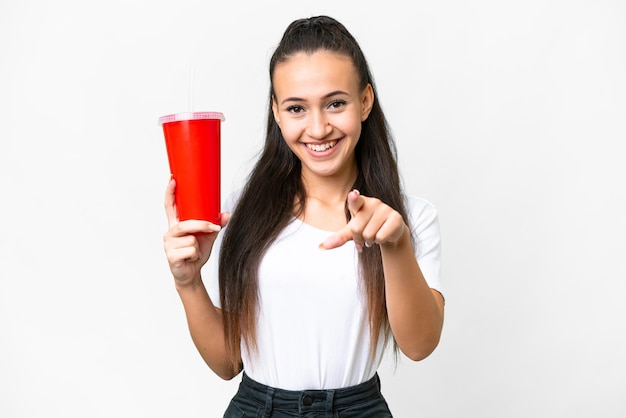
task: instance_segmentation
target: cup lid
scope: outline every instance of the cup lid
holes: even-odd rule
[[[225,119],[224,115],[220,112],[185,112],[183,113],[172,114],[160,117],[158,120],[159,125],[166,123],[178,121],[192,120],[205,119],[218,119],[223,122]]]

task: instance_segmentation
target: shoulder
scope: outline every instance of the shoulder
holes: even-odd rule
[[[424,198],[412,195],[405,195],[408,214],[408,223],[419,253],[423,254],[439,247],[441,239],[438,212],[434,204]]]
[[[405,194],[405,199],[409,217],[411,218],[411,222],[419,224],[424,222],[437,220],[438,216],[438,212],[434,204],[424,198],[409,194]]]

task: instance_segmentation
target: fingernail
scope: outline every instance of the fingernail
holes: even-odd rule
[[[324,243],[320,243],[318,247],[320,250],[325,250]]]

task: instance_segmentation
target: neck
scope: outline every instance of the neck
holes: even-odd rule
[[[342,177],[341,179],[328,177],[315,177],[313,181],[305,176],[302,177],[306,195],[306,201],[304,202],[303,211],[297,215],[301,220],[314,227],[329,231],[337,231],[344,227],[346,223],[346,217],[345,208],[347,196],[353,185],[356,179],[356,175],[353,177]]]
[[[307,200],[316,200],[321,203],[331,205],[340,203],[344,204],[348,194],[352,189],[357,177],[356,166],[349,175],[333,176],[324,177],[316,176],[308,176],[303,173],[302,178]]]

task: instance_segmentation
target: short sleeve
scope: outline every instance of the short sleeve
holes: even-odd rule
[[[440,274],[441,266],[441,240],[438,213],[433,204],[424,199],[413,196],[408,196],[407,200],[413,238],[415,245],[415,252],[417,260],[423,275],[430,288],[434,289],[443,294],[443,285]]]

